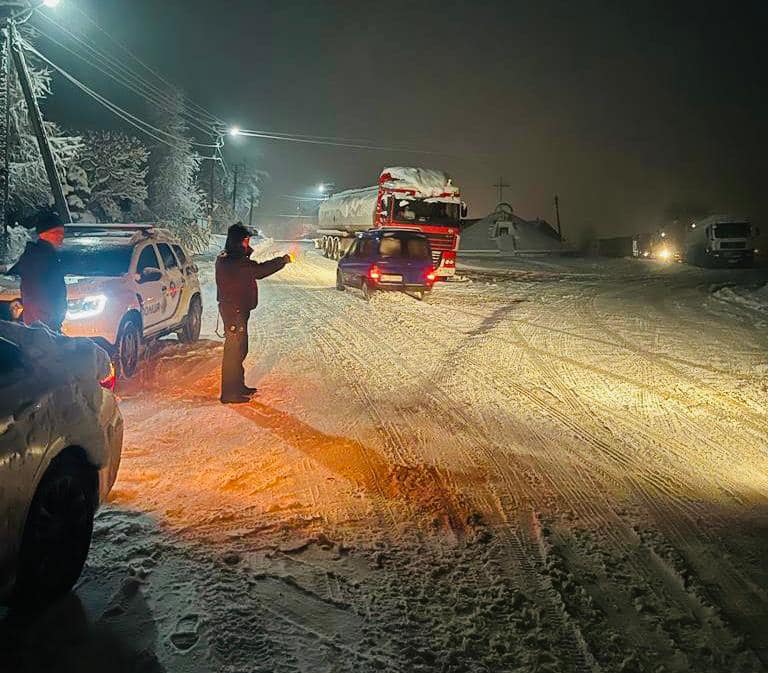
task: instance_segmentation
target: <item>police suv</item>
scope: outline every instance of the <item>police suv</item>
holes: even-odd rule
[[[143,342],[176,332],[182,342],[195,342],[200,336],[202,307],[198,270],[189,253],[166,231],[153,225],[95,225],[67,225],[64,243],[59,252],[67,286],[68,308],[63,328],[65,335],[90,337],[110,352],[120,374],[127,379],[133,376],[138,368]],[[7,276],[0,285],[0,318],[16,319],[23,310],[17,286],[9,288]]]

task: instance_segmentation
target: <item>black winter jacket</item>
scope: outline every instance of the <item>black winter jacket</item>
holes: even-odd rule
[[[258,289],[257,280],[265,278],[275,273],[283,268],[287,262],[286,257],[277,257],[262,263],[256,262],[250,259],[250,254],[245,249],[243,253],[230,251],[224,251],[217,257],[215,271],[217,290],[217,301],[238,312],[245,313],[256,308],[258,304]]]
[[[59,329],[66,316],[67,306],[67,293],[63,270],[56,248],[47,241],[39,240],[27,244],[25,251],[8,273],[20,277],[22,301],[24,307],[23,318],[25,323],[42,322],[55,330]]]

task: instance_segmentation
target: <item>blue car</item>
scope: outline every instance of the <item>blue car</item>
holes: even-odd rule
[[[436,277],[429,241],[423,233],[406,230],[372,230],[359,235],[338,263],[336,287],[343,292],[348,286],[361,289],[366,300],[370,300],[371,296],[378,290],[390,290],[406,292],[412,294],[421,300],[432,290]]]

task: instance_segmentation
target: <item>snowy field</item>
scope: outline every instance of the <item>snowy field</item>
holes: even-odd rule
[[[712,271],[628,261],[524,260],[505,272],[481,260],[463,260],[467,282],[441,285],[424,304],[403,295],[380,295],[367,305],[356,291],[334,291],[334,264],[305,247],[296,264],[261,285],[262,305],[252,319],[247,381],[261,389],[251,404],[225,407],[217,403],[220,347],[217,335],[211,260],[201,262],[206,306],[203,341],[191,349],[168,339],[154,349],[139,378],[123,389],[126,440],[121,471],[110,503],[98,517],[92,553],[76,594],[39,619],[0,621],[11,671],[349,672],[755,672],[768,670],[768,339],[764,314],[737,298],[759,301],[765,271]]]

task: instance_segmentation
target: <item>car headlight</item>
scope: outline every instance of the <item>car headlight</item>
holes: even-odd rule
[[[77,320],[90,318],[101,314],[105,309],[107,302],[107,296],[101,295],[97,295],[87,296],[83,298],[69,300],[68,303],[66,317],[67,320]]]

